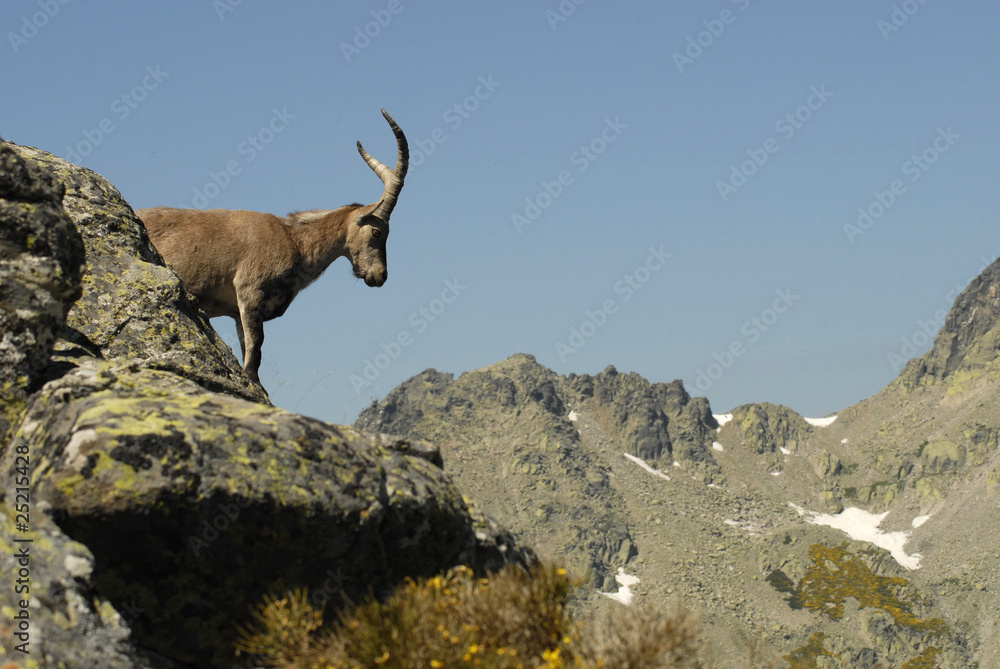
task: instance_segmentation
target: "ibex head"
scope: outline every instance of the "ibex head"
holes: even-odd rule
[[[389,232],[389,219],[403,185],[408,166],[408,144],[403,132],[387,112],[383,108],[382,113],[388,122],[396,138],[398,146],[398,156],[395,170],[391,169],[368,154],[359,141],[357,145],[360,155],[384,183],[384,194],[377,203],[359,207],[355,212],[347,232],[346,245],[346,254],[352,264],[354,275],[363,280],[369,286],[375,287],[383,285],[387,279],[386,243]]]

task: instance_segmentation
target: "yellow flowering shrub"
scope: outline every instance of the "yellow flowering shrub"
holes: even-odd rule
[[[648,609],[621,608],[615,619],[598,624],[575,621],[566,608],[575,589],[581,584],[560,567],[542,566],[529,572],[511,566],[486,578],[477,578],[470,569],[461,566],[429,579],[407,580],[384,602],[372,598],[350,611],[340,614],[337,623],[322,629],[322,613],[311,608],[301,590],[281,598],[269,598],[253,612],[253,623],[241,630],[236,652],[251,655],[256,663],[277,669],[341,669],[379,667],[392,669],[481,667],[485,669],[539,669],[657,667],[699,668],[707,666],[702,661],[699,628],[694,618],[679,608],[667,615]]]

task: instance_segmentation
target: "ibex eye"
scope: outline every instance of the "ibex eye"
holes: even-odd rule
[[[378,229],[373,228],[372,231],[372,235],[377,238],[380,237],[380,230]]]

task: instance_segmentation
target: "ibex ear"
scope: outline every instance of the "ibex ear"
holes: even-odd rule
[[[358,225],[363,225],[370,224],[374,222],[372,219],[378,220],[378,216],[375,214],[378,204],[373,204],[371,205],[367,205],[357,210],[355,219]]]

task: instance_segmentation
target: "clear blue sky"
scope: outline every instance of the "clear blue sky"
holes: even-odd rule
[[[807,415],[825,415],[868,396],[896,377],[900,359],[923,352],[958,289],[1000,253],[1000,72],[1000,10],[994,2],[785,2],[760,0],[614,3],[588,0],[439,3],[380,0],[351,3],[241,1],[110,3],[81,0],[6,0],[0,10],[1,136],[72,158],[110,179],[135,208],[162,205],[249,209],[278,213],[377,200],[383,187],[355,152],[355,140],[391,165],[396,147],[379,110],[386,107],[407,133],[414,159],[391,224],[388,283],[376,290],[353,278],[346,260],[339,260],[278,319],[267,324],[261,377],[276,405],[336,422],[351,422],[361,408],[426,367],[459,374],[525,351],[561,374],[598,372],[610,364],[660,382],[681,377],[692,394],[708,396],[716,413],[753,400],[783,403]],[[237,347],[232,321],[217,318],[213,324]]]

